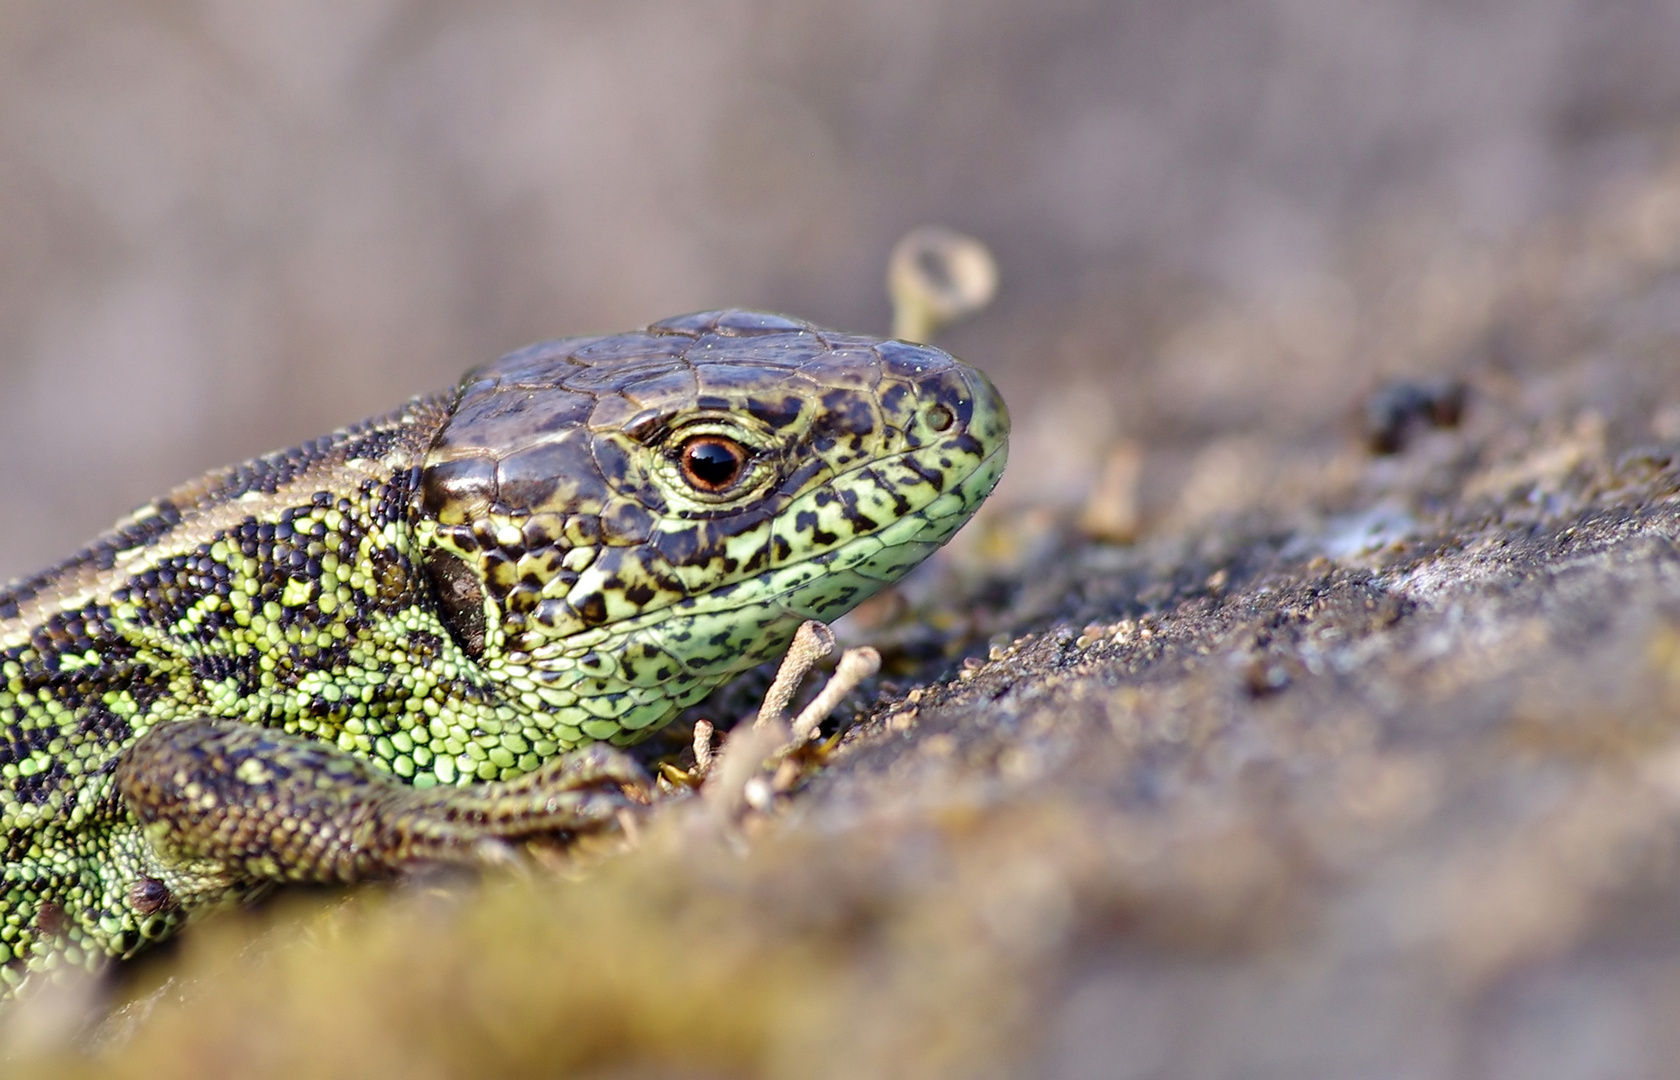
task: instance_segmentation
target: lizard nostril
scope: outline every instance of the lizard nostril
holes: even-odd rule
[[[938,432],[943,432],[949,429],[956,419],[950,409],[943,405],[935,405],[927,411],[927,422],[931,429]]]

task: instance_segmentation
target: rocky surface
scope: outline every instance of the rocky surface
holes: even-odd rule
[[[1668,1076],[1680,1045],[1680,496],[1680,170],[1673,155],[1672,5],[1656,0],[1335,5],[1297,2],[993,5],[806,6],[776,19],[732,0],[581,16],[581,8],[505,0],[490,13],[393,1],[339,24],[326,6],[97,9],[31,1],[9,15],[0,135],[1,309],[0,446],[5,448],[0,563],[26,571],[180,476],[371,413],[523,340],[729,302],[781,307],[846,326],[885,322],[875,269],[904,225],[946,220],[991,239],[1005,273],[1000,303],[943,342],[994,373],[1017,412],[1012,466],[995,499],[928,571],[842,628],[887,654],[826,756],[767,785],[744,815],[727,798],[666,798],[627,838],[539,856],[531,875],[285,896],[258,912],[212,920],[108,986],[38,998],[1,1019],[5,1076],[858,1076],[1558,1078]],[[710,706],[718,720],[741,712],[750,688]]]
[[[848,633],[884,643],[887,673],[826,756],[737,821],[705,797],[665,799],[623,845],[599,844],[527,879],[421,883],[289,902],[194,929],[180,952],[127,975],[116,1014],[68,1050],[84,1004],[46,997],[11,1019],[14,1075],[378,1075],[1264,1077],[1558,1077],[1662,1075],[1680,1046],[1669,1018],[1680,1005],[1680,219],[1680,171],[1656,172],[1578,216],[1411,278],[1386,344],[1414,355],[1410,378],[1381,383],[1381,356],[1290,328],[1335,325],[1322,311],[1214,312],[1179,338],[1241,342],[1225,371],[1282,373],[1288,347],[1364,375],[1367,392],[1287,426],[1105,441],[1099,478],[1085,504],[1057,513],[1003,501],[895,602],[861,613]],[[1292,396],[1303,384],[1279,373],[1272,393]]]

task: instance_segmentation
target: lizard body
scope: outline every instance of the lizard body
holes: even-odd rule
[[[198,910],[294,880],[355,881],[433,859],[468,861],[480,840],[599,825],[616,813],[635,768],[605,747],[633,744],[732,676],[776,656],[805,618],[833,618],[908,571],[953,534],[996,483],[1005,461],[1008,414],[985,376],[934,348],[825,331],[779,316],[727,310],[677,318],[630,334],[539,343],[468,373],[457,387],[303,445],[209,474],[140,509],[75,557],[0,590],[0,997],[40,970],[98,966],[168,936]]]

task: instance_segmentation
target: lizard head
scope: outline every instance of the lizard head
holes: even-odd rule
[[[1009,421],[1003,401],[984,375],[934,347],[828,332],[780,316],[725,310],[667,320],[638,333],[540,343],[468,373],[421,470],[416,539],[438,616],[467,658],[553,716],[561,746],[593,740],[632,743],[733,675],[776,656],[805,618],[833,619],[904,574],[954,534],[993,488],[1005,464]]]

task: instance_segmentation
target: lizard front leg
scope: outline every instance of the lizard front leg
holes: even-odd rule
[[[633,802],[646,801],[647,781],[642,769],[622,753],[600,744],[569,753],[520,778],[455,787],[415,788],[328,743],[233,720],[201,719],[160,725],[145,734],[122,756],[114,775],[118,794],[145,831],[160,877],[175,902],[190,908],[196,896],[211,898],[282,882],[344,882],[383,877],[429,863],[482,865],[511,857],[505,840],[545,833],[598,830]]]

